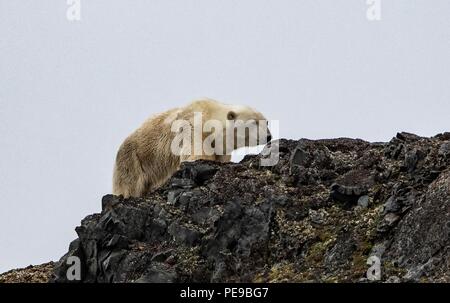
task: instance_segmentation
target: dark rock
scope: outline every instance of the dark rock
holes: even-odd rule
[[[208,224],[208,221],[212,223],[216,221],[220,218],[220,214],[218,210],[214,208],[206,207],[202,207],[192,215],[192,219],[195,223],[200,225],[204,225]]]
[[[358,201],[361,196],[366,194],[367,193],[367,189],[363,187],[359,186],[345,186],[334,183],[331,187],[331,191],[330,195],[333,200],[340,202],[351,204],[357,204]]]
[[[393,242],[389,251],[389,258],[397,261],[400,266],[404,266],[408,271],[407,278],[414,280],[418,279],[426,273],[431,277],[439,277],[443,278],[448,277],[448,271],[441,272],[442,266],[446,266],[450,256],[449,246],[450,244],[449,228],[450,214],[450,171],[448,170],[430,185],[419,202],[405,217],[399,224],[398,231],[393,238]],[[427,263],[433,265],[428,268],[424,267]]]
[[[417,135],[405,132],[399,132],[401,133],[397,133],[396,138],[399,139],[403,141],[413,141],[413,142],[421,139],[421,137]]]
[[[186,179],[174,177],[168,182],[170,182],[170,186],[171,188],[175,188],[190,189],[195,187],[196,185],[194,181],[190,179]]]
[[[171,283],[176,282],[176,280],[177,276],[175,271],[169,267],[161,264],[156,263],[156,264],[151,266],[140,278],[135,281],[138,283]]]
[[[261,166],[262,155],[247,156],[239,163],[224,164],[207,161],[198,161],[184,164],[164,186],[145,197],[125,199],[110,195],[102,198],[102,213],[85,217],[77,228],[78,239],[71,244],[68,251],[55,266],[52,282],[67,282],[68,258],[75,256],[80,259],[82,271],[81,282],[322,282],[367,282],[367,259],[373,255],[381,259],[382,282],[422,281],[427,282],[450,282],[450,179],[449,134],[442,134],[429,139],[406,133],[400,133],[388,143],[373,143],[345,138],[325,140],[280,140],[271,142],[265,149],[270,150],[278,148],[279,161],[273,166]]]
[[[109,194],[110,195],[105,195],[102,199],[102,210],[109,210],[113,208],[115,208],[113,207],[121,202],[121,201],[120,197]]]
[[[333,271],[351,262],[351,257],[357,248],[356,241],[351,233],[343,231],[338,235],[338,240],[332,248],[325,254],[324,258],[324,262],[325,266],[330,268],[330,271]]]
[[[161,262],[159,263],[166,261],[171,255],[172,257],[173,249],[169,249],[167,250],[161,251],[156,253],[151,259],[152,262]]]
[[[167,223],[164,219],[160,218],[150,218],[149,221],[146,226],[144,239],[148,240],[150,242],[155,242],[162,239],[162,238],[166,236],[167,228]]]
[[[199,243],[200,239],[200,234],[199,232],[180,225],[174,222],[168,228],[168,232],[173,238],[174,236],[175,241],[182,243],[188,246],[193,246]]]
[[[199,185],[203,185],[205,182],[213,177],[218,169],[212,164],[204,163],[200,163],[184,162],[181,169],[181,174],[183,179],[187,179],[192,180],[195,184]]]
[[[447,140],[447,141],[450,140],[450,132],[446,132],[439,134],[434,137],[435,139],[442,140],[442,141]]]
[[[104,247],[111,248],[118,248],[122,249],[127,248],[130,243],[130,242],[126,237],[116,234],[114,234]]]
[[[175,205],[178,201],[179,196],[180,196],[183,191],[184,190],[179,189],[175,189],[168,192],[167,199],[167,203],[169,204],[173,204]]]
[[[309,215],[311,222],[318,225],[322,225],[326,223],[327,217],[328,214],[324,210],[320,211],[315,211],[317,210],[310,209],[309,211]]]
[[[363,208],[367,208],[369,205],[369,196],[365,195],[363,196],[362,196],[358,199],[357,204],[359,206]]]
[[[297,147],[293,153],[290,159],[290,161],[291,167],[296,165],[299,166],[304,166],[307,164],[308,160],[308,155],[301,147]]]
[[[384,213],[390,213],[388,212],[395,213],[396,213],[400,211],[402,207],[402,203],[401,205],[400,200],[397,199],[393,196],[392,195],[384,205]]]
[[[405,154],[405,165],[408,171],[409,172],[410,172],[414,171],[419,160],[419,158],[416,152],[414,150],[413,152],[409,152]]]
[[[447,158],[450,157],[450,142],[444,142],[446,143],[442,143],[439,149],[438,153],[439,155]]]
[[[416,168],[419,161],[425,158],[426,154],[426,153],[419,149],[414,149],[405,153],[405,164],[404,164],[408,172],[413,172]]]
[[[377,228],[377,231],[380,233],[385,233],[391,230],[396,224],[399,221],[400,217],[399,215],[393,213],[389,213],[385,215],[382,221]]]

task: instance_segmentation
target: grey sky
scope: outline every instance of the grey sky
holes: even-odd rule
[[[450,94],[450,0],[382,0],[382,21],[369,22],[366,17],[366,0],[270,0],[131,0],[82,0],[81,22],[69,22],[66,18],[67,1],[0,0],[0,271],[57,259],[66,252],[69,242],[76,237],[74,228],[84,216],[99,211],[102,194],[110,193],[112,170],[115,154],[121,141],[151,114],[181,105],[197,97],[206,96],[232,103],[248,104],[263,112],[268,118],[280,120],[280,137],[293,138],[358,137],[373,141],[387,141],[401,129],[427,136],[449,130]]]

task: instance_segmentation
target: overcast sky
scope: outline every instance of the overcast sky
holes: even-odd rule
[[[81,0],[81,20],[71,22],[66,18],[67,1],[0,0],[0,271],[58,259],[67,251],[69,242],[77,237],[74,230],[84,216],[101,210],[101,197],[111,191],[112,170],[116,152],[122,140],[151,114],[184,104],[197,97],[207,96],[230,103],[245,104],[255,107],[269,118],[280,120],[280,137],[305,138],[359,137],[371,141],[386,141],[402,130],[430,136],[450,129],[450,0],[381,0],[381,21],[368,21],[366,0],[177,0]]]

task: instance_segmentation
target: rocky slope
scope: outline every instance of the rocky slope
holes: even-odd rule
[[[51,281],[66,282],[67,260],[72,255],[81,259],[83,282],[326,282],[367,282],[368,258],[375,255],[381,262],[381,281],[398,282],[409,281],[450,282],[450,133],[441,134],[432,138],[425,138],[405,133],[400,133],[388,143],[373,143],[345,138],[328,140],[280,140],[265,148],[279,147],[280,162],[272,167],[260,167],[260,155],[248,156],[240,163],[221,164],[203,161],[185,164],[165,186],[145,198],[125,200],[109,194],[102,199],[102,213],[87,216],[76,229],[79,238],[71,243],[69,251],[55,266]]]
[[[0,274],[0,283],[44,283],[48,282],[53,272],[54,268],[54,262],[50,262],[35,266],[31,265],[25,268],[19,269],[11,270],[7,272]]]

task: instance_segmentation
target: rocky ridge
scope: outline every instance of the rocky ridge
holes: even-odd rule
[[[324,140],[281,140],[270,143],[265,149],[279,148],[279,162],[271,167],[260,166],[261,155],[246,156],[241,163],[223,164],[205,161],[184,164],[163,187],[144,198],[129,199],[108,195],[102,199],[102,213],[87,216],[76,229],[79,238],[71,243],[68,253],[55,265],[50,280],[54,282],[67,282],[68,258],[76,255],[82,262],[82,282],[371,282],[367,275],[369,258],[380,260],[381,282],[450,282],[450,132],[429,138],[401,132],[388,143],[371,143],[360,140],[343,138]]]

